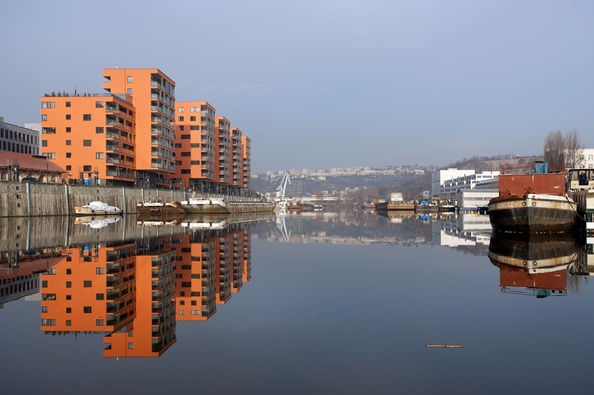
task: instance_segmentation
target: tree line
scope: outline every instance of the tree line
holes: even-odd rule
[[[544,145],[544,161],[554,166],[563,166],[567,169],[579,167],[583,159],[583,154],[584,144],[576,129],[571,129],[564,133],[559,130],[549,132],[545,138]]]

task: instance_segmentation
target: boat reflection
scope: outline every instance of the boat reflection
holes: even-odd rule
[[[109,223],[110,231],[78,225],[80,221],[61,218],[11,220],[10,225],[27,234],[25,249],[11,239],[3,239],[0,254],[0,305],[26,296],[39,294],[41,301],[41,330],[48,334],[71,336],[104,334],[103,357],[108,358],[145,357],[159,357],[176,342],[176,321],[206,321],[217,312],[217,306],[227,303],[251,278],[251,225],[268,218],[246,216],[244,222],[239,214],[217,222],[217,228],[204,229],[196,216],[187,220],[197,226],[156,226],[123,218],[118,223]],[[44,233],[39,229],[49,227],[66,232],[57,239],[42,237]],[[51,240],[62,240],[59,244],[50,247]]]
[[[539,298],[550,296],[563,296],[567,294],[567,276],[569,272],[579,271],[581,253],[582,249],[572,234],[507,234],[494,232],[491,236],[488,256],[491,262],[500,269],[500,286],[503,293],[530,295]]]

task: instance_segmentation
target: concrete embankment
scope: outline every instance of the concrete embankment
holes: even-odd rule
[[[110,205],[119,207],[127,214],[137,213],[136,207],[137,203],[152,200],[159,198],[165,201],[178,201],[187,199],[188,193],[184,190],[149,189],[115,187],[93,186],[77,186],[54,184],[10,182],[0,182],[0,217],[26,217],[49,216],[66,216],[75,214],[74,206],[82,206],[94,201],[101,201]]]

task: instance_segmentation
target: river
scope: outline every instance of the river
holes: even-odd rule
[[[1,238],[0,381],[3,393],[121,394],[499,394],[504,393],[573,394],[588,393],[593,354],[589,341],[594,325],[594,286],[589,284],[588,259],[592,262],[592,248],[572,238],[533,240],[492,239],[488,216],[475,215],[439,217],[389,216],[357,211],[290,214],[281,217],[235,218],[179,218],[161,222],[129,216],[108,221],[88,222],[61,217],[3,220]],[[500,264],[499,260],[516,259],[539,263],[529,271]]]

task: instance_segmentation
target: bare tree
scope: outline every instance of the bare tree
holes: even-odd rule
[[[565,144],[565,168],[577,168],[583,160],[583,149],[584,145],[576,129],[572,129],[567,131],[564,138]]]
[[[563,165],[565,161],[565,143],[564,139],[563,134],[560,130],[556,130],[558,131],[548,133],[545,139],[544,146],[544,161],[548,163],[553,166]]]

